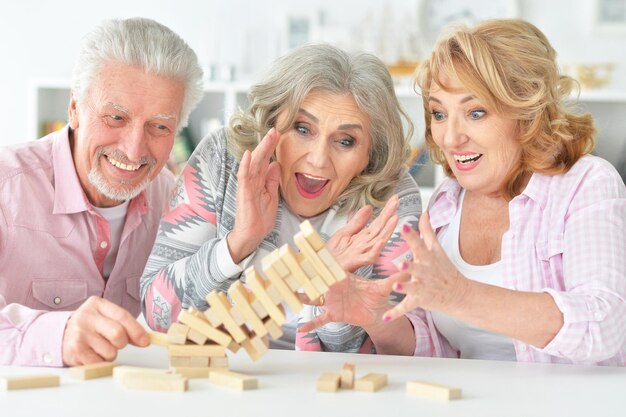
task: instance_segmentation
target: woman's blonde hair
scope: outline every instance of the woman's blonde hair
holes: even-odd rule
[[[425,139],[433,160],[442,165],[447,175],[454,177],[444,155],[433,140],[431,129],[431,115],[428,109],[429,92],[434,83],[444,90],[442,74],[456,77],[464,87],[473,94],[489,109],[517,120],[518,141],[521,145],[521,159],[504,182],[502,192],[505,197],[511,199],[520,193],[529,173],[559,174],[566,171],[582,156],[592,151],[595,143],[595,128],[590,114],[577,115],[567,110],[566,101],[574,88],[578,88],[577,82],[570,77],[560,74],[556,62],[556,53],[545,36],[537,27],[523,20],[510,19],[484,21],[473,28],[459,27],[438,41],[429,59],[422,63],[415,84],[421,91],[425,113]]]
[[[270,128],[275,127],[282,132],[291,126],[304,99],[311,91],[320,91],[342,95],[347,94],[353,97],[361,111],[369,118],[372,144],[369,150],[369,162],[365,170],[351,181],[344,192],[339,196],[340,212],[352,211],[366,204],[382,207],[405,170],[410,151],[408,138],[412,136],[413,126],[409,118],[400,105],[395,93],[393,82],[385,66],[380,59],[368,53],[357,53],[351,54],[330,45],[320,44],[300,47],[276,61],[262,80],[251,88],[248,95],[249,107],[236,113],[231,117],[227,131],[229,139],[229,150],[238,160],[246,149],[253,150]],[[276,126],[277,116],[286,110],[287,116],[284,126]],[[402,119],[408,128],[405,136]]]

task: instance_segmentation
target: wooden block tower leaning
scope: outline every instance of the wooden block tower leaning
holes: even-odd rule
[[[229,366],[223,352],[226,348],[236,353],[241,346],[254,361],[260,358],[268,349],[268,335],[276,339],[283,335],[281,327],[286,321],[286,317],[283,303],[295,312],[299,312],[304,307],[296,294],[301,288],[310,299],[316,299],[325,293],[331,285],[346,278],[346,274],[325,246],[324,242],[307,220],[300,225],[300,231],[294,237],[294,241],[300,252],[296,253],[286,244],[272,252],[262,259],[262,267],[265,278],[252,266],[245,271],[246,283],[250,291],[240,281],[236,281],[229,287],[228,292],[232,305],[224,292],[213,291],[205,297],[210,307],[206,311],[200,312],[192,308],[180,312],[177,323],[173,324],[168,334],[170,342],[189,343],[205,346],[206,354],[209,358],[207,364],[205,359],[191,359],[183,347],[170,356],[171,366],[183,368],[191,373],[190,367],[200,366],[210,368]],[[209,346],[222,347],[220,351],[211,356]]]

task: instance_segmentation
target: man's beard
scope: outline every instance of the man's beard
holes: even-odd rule
[[[150,182],[150,172],[145,179],[135,186],[131,187],[126,187],[123,181],[116,186],[112,186],[104,177],[100,169],[100,156],[108,154],[104,149],[100,149],[97,153],[96,161],[89,174],[88,178],[91,185],[95,187],[98,192],[107,198],[121,202],[132,199],[138,195],[147,187]],[[147,164],[150,171],[154,169],[155,161],[150,158],[142,158],[140,164]],[[121,155],[114,151],[109,154],[114,157],[114,159],[122,161],[128,160],[123,154]]]

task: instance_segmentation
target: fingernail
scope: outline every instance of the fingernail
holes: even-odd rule
[[[389,315],[384,315],[383,317],[383,321],[386,322],[387,322],[391,320],[391,316]]]
[[[401,266],[401,270],[407,270],[409,266],[408,262],[404,261],[405,262],[402,262]]]
[[[396,283],[395,286],[395,290],[399,290],[398,291],[403,289],[403,285],[400,283]]]
[[[402,227],[402,231],[403,233],[407,233],[412,229],[408,226],[410,225],[404,224]]]

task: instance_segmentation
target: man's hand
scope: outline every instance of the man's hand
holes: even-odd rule
[[[63,337],[62,352],[64,365],[73,366],[112,360],[116,358],[118,350],[130,344],[143,347],[149,345],[149,339],[146,331],[127,310],[103,298],[92,296],[73,313],[67,323]]]

